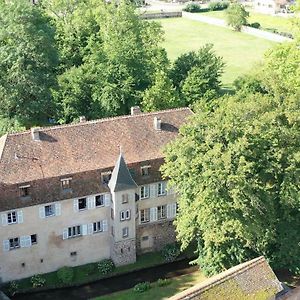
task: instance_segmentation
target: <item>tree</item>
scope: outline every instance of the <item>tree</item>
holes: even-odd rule
[[[0,1],[0,96],[1,100],[0,107],[0,114],[5,118],[17,119],[20,124],[27,126],[46,123],[49,117],[52,117],[54,113],[54,107],[50,90],[56,85],[55,72],[58,63],[57,52],[55,48],[54,35],[54,30],[49,24],[49,20],[38,7],[31,4],[26,0],[20,0],[16,1]]]
[[[247,12],[242,4],[234,3],[227,8],[226,13],[227,24],[232,27],[235,29],[233,30],[240,31],[242,27],[242,26],[247,24],[247,19],[249,16],[249,12]]]
[[[290,97],[283,102],[262,94],[249,94],[246,99],[244,94],[224,98],[217,108],[213,111],[204,108],[197,111],[190,121],[180,129],[180,136],[165,149],[166,158],[162,171],[164,177],[170,178],[169,185],[175,188],[178,194],[179,213],[175,223],[179,238],[184,248],[195,239],[198,243],[198,263],[203,271],[208,274],[214,274],[254,257],[264,255],[276,267],[284,267],[296,271],[300,266],[299,256],[300,254],[298,229],[300,225],[299,178],[300,154],[300,97]]]
[[[179,101],[179,94],[173,86],[171,81],[167,75],[164,71],[157,71],[154,84],[149,88],[145,90],[144,95],[143,93],[142,107],[144,111],[154,111],[177,107],[185,105],[184,101]]]

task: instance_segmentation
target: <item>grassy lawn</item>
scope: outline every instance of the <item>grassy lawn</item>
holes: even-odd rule
[[[242,33],[232,31],[232,30],[195,21],[182,18],[176,18],[172,19],[164,19],[159,21],[162,25],[165,32],[165,41],[162,45],[166,48],[169,58],[172,60],[176,59],[182,53],[193,50],[197,50],[206,43],[212,43],[217,54],[223,57],[226,64],[225,71],[223,78],[223,85],[226,87],[230,87],[236,78],[252,69],[263,57],[264,52],[274,44],[273,42],[262,39]]]
[[[257,22],[261,24],[263,30],[264,29],[269,29],[273,28],[279,30],[277,31],[286,32],[291,32],[291,19],[289,18],[282,17],[263,14],[257,13],[251,10],[247,10],[251,13],[248,19],[248,23],[252,23]],[[208,11],[210,12],[204,12],[200,14],[222,19],[226,19],[225,12],[226,11]]]
[[[156,300],[165,299],[176,294],[177,293],[189,288],[198,283],[206,279],[203,274],[199,271],[186,275],[179,276],[174,278],[170,279],[170,284],[166,286],[159,287],[156,282],[151,284],[151,289],[145,292],[141,293],[135,293],[132,289],[119,292],[100,297],[93,299],[96,300]]]

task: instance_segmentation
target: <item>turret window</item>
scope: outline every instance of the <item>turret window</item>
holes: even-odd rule
[[[125,238],[129,236],[129,228],[128,227],[124,227],[122,230],[122,237]]]
[[[125,211],[121,211],[120,214],[120,221],[130,220],[131,216],[130,210],[123,210]]]

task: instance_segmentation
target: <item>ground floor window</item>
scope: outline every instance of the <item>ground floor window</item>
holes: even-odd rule
[[[9,249],[11,250],[15,249],[20,248],[20,238],[18,237],[14,238],[10,238],[9,241]]]
[[[141,223],[146,223],[150,221],[150,208],[146,208],[148,209],[144,209],[140,211],[141,221]]]

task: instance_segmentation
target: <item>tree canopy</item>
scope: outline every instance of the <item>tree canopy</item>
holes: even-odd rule
[[[164,176],[170,178],[170,185],[175,187],[179,195],[179,213],[176,220],[178,236],[184,248],[195,239],[198,241],[198,264],[208,274],[214,274],[258,255],[263,255],[269,259],[275,267],[300,268],[299,258],[300,250],[298,245],[300,238],[297,232],[300,225],[299,200],[300,144],[300,99],[292,96],[281,103],[269,96],[260,94],[238,95],[229,97],[225,97],[219,107],[212,111],[204,108],[195,113],[190,122],[180,129],[180,137],[165,149],[166,162],[162,169]]]

